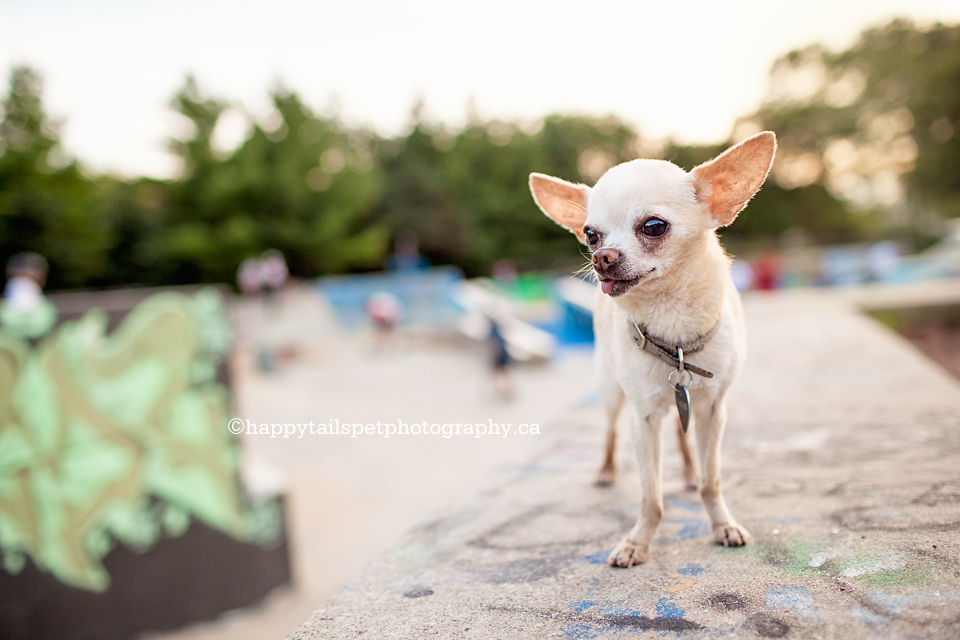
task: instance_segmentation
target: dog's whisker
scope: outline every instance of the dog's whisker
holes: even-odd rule
[[[673,267],[682,272],[697,281],[701,283],[702,279],[685,270],[675,265]]]
[[[591,262],[588,262],[574,272],[574,276],[591,276],[594,280],[596,277],[596,273]]]

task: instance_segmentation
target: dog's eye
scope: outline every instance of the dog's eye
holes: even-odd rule
[[[641,230],[644,235],[650,237],[658,237],[663,235],[668,229],[668,223],[665,221],[658,218],[651,218],[643,223]]]
[[[599,236],[593,229],[589,228],[585,228],[584,233],[587,241],[590,246],[595,245],[599,240]]]

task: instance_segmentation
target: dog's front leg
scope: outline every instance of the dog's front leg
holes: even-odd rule
[[[596,484],[600,486],[610,486],[616,479],[616,461],[617,422],[621,408],[624,402],[624,393],[616,380],[601,376],[599,382],[600,397],[607,419],[607,427],[604,462],[597,476]],[[601,367],[601,373],[610,369]]]
[[[739,546],[745,544],[751,537],[747,530],[734,521],[725,502],[721,486],[721,470],[720,447],[726,421],[726,406],[724,397],[714,398],[702,394],[698,401],[694,401],[693,408],[696,427],[695,432],[702,468],[700,493],[710,518],[714,541],[725,546]]]
[[[647,414],[639,413],[635,408],[632,429],[633,441],[638,460],[642,486],[642,500],[640,514],[636,523],[630,532],[609,555],[608,562],[611,566],[627,567],[644,562],[649,558],[650,546],[663,514],[663,506],[661,488],[661,423],[665,410],[659,407],[655,412]]]

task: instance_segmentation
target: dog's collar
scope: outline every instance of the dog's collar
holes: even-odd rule
[[[646,351],[668,364],[679,369],[686,370],[706,378],[712,378],[714,374],[707,370],[681,361],[682,354],[689,354],[701,351],[709,340],[717,331],[719,324],[719,320],[709,331],[693,340],[686,343],[672,345],[662,340],[649,335],[645,325],[639,324],[627,318],[632,338],[639,349]]]

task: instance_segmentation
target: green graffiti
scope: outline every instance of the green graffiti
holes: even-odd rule
[[[270,544],[280,533],[282,516],[247,504],[238,480],[239,457],[236,441],[226,428],[230,404],[229,391],[215,380],[215,373],[230,344],[230,330],[219,294],[211,289],[191,297],[171,292],[156,294],[133,309],[110,336],[105,336],[106,316],[94,309],[77,321],[64,323],[33,347],[17,335],[0,332],[0,543],[6,572],[16,573],[24,567],[27,558],[65,583],[90,590],[105,590],[111,581],[101,561],[118,541],[135,550],[147,550],[163,535],[183,535],[192,517],[237,539]]]
[[[887,590],[896,590],[927,586],[936,579],[931,568],[924,565],[914,564],[909,564],[902,569],[883,570],[876,573],[866,575],[862,578],[868,585],[876,589]]]
[[[17,337],[28,338],[35,338],[43,335],[49,331],[56,322],[57,312],[53,305],[48,301],[44,299],[32,308],[24,310],[12,305],[6,300],[0,301],[0,324],[5,332]]]
[[[745,549],[747,554],[757,556],[772,565],[777,567],[782,571],[796,575],[815,574],[822,570],[821,566],[814,567],[810,565],[812,554],[818,549],[817,544],[813,542],[789,540],[784,542],[760,541],[752,545],[747,545]]]
[[[889,551],[866,552],[854,549],[842,543],[829,544],[822,541],[800,540],[791,540],[781,542],[761,541],[748,552],[787,573],[796,576],[812,576],[819,575],[842,578],[880,589],[897,589],[928,585],[934,578],[934,571],[920,559],[903,552]]]

